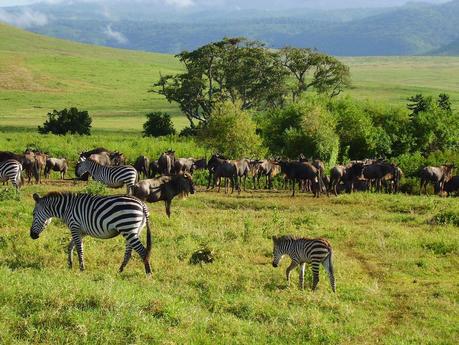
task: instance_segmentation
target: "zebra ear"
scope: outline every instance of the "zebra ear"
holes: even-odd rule
[[[33,199],[37,202],[39,202],[40,198],[39,194],[35,193],[33,195]]]

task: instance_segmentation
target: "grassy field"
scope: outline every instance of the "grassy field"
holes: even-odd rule
[[[185,118],[181,116],[176,106],[170,104],[158,95],[147,92],[160,73],[175,73],[180,71],[180,65],[174,57],[169,55],[138,52],[87,45],[41,36],[0,24],[0,128],[11,130],[26,128],[34,128],[43,122],[48,111],[73,106],[88,110],[94,119],[93,126],[96,131],[113,131],[140,132],[147,112],[161,110],[171,112],[178,128],[184,127],[187,123]],[[383,100],[396,105],[405,105],[407,97],[420,92],[435,95],[445,91],[450,94],[454,103],[459,105],[459,58],[449,57],[373,57],[369,58],[342,58],[351,68],[353,88],[343,93],[362,99]]]
[[[36,242],[29,237],[33,206],[32,194],[66,190],[118,193],[93,184],[52,181],[38,186],[24,186],[19,197],[0,185],[0,344],[182,344],[186,343],[201,344],[455,344],[459,336],[459,199],[425,196],[354,194],[316,200],[306,193],[292,199],[287,192],[254,191],[232,196],[201,191],[185,200],[174,200],[171,220],[166,218],[163,204],[150,205],[153,234],[153,279],[146,279],[139,259],[135,256],[123,274],[116,273],[124,253],[124,239],[101,240],[85,239],[86,272],[66,269],[66,250],[70,233],[60,221],[54,221]],[[171,56],[95,47],[38,36],[0,24],[0,149],[21,152],[28,146],[35,146],[55,156],[64,156],[74,161],[81,150],[102,146],[125,153],[131,161],[141,154],[154,157],[172,146],[180,157],[210,155],[199,144],[184,140],[138,138],[145,112],[153,110],[170,110],[179,129],[186,123],[175,107],[146,90],[159,73],[179,72],[180,65]],[[459,58],[347,58],[343,60],[351,66],[354,87],[346,93],[364,99],[386,100],[394,104],[403,104],[407,96],[420,92],[427,94],[450,93],[457,106],[459,99]],[[301,292],[297,285],[298,273],[293,273],[293,283],[288,289],[284,276],[289,260],[284,260],[279,270],[271,267],[272,235],[287,234],[328,238],[333,246],[338,293],[332,293],[322,269],[318,292],[310,292],[311,273],[307,271],[307,289]],[[94,135],[90,137],[38,135],[30,129],[42,123],[47,111],[71,106],[88,109],[94,118]],[[189,261],[192,253],[203,247],[214,251],[215,262],[207,265],[192,265]]]
[[[29,237],[33,206],[32,193],[66,189],[75,191],[88,189],[83,185],[55,185],[25,186],[18,202],[3,191],[0,196],[0,343],[139,344],[163,343],[170,344],[219,344],[230,343],[255,344],[455,344],[459,336],[458,285],[459,268],[458,200],[428,197],[358,194],[314,200],[309,194],[292,198],[285,192],[252,192],[232,196],[210,192],[199,192],[185,200],[174,200],[171,220],[166,218],[163,204],[150,205],[154,244],[152,257],[153,279],[146,279],[140,260],[135,256],[123,274],[116,273],[124,252],[124,239],[99,240],[85,239],[86,272],[66,269],[66,248],[70,233],[60,221],[53,222],[36,242]],[[312,237],[321,236],[329,239],[333,246],[338,293],[333,295],[322,268],[318,291],[310,291],[311,271],[306,274],[307,288],[299,291],[297,271],[292,274],[292,285],[287,289],[284,273],[290,261],[285,259],[277,270],[271,266],[272,243],[270,237],[279,234],[291,234]],[[193,252],[204,247],[214,250],[215,261],[211,264],[191,265],[189,260]]]

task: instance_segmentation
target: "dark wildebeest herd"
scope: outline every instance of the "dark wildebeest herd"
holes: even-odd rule
[[[293,197],[297,186],[301,192],[310,192],[318,198],[322,193],[329,194],[351,193],[355,191],[369,191],[395,193],[400,192],[400,182],[404,172],[394,164],[384,160],[370,159],[358,161],[352,161],[345,165],[335,165],[327,176],[324,163],[319,160],[306,159],[301,153],[297,160],[283,159],[230,159],[220,154],[213,154],[209,160],[177,157],[173,150],[165,151],[155,160],[143,155],[135,159],[132,167],[136,172],[135,176],[126,177],[125,181],[108,182],[105,178],[116,171],[127,172],[126,157],[121,153],[100,147],[80,153],[77,166],[88,165],[85,161],[93,162],[102,176],[97,179],[109,186],[118,187],[121,183],[131,188],[136,182],[141,179],[154,179],[162,176],[185,175],[191,177],[196,170],[208,170],[207,190],[217,188],[218,193],[223,183],[227,194],[229,188],[238,192],[247,190],[247,178],[251,179],[252,189],[261,189],[260,180],[264,180],[264,189],[273,189],[273,180],[280,175],[283,179],[283,188],[291,189]],[[53,157],[38,150],[27,149],[20,154],[5,151],[0,153],[0,162],[14,160],[20,163],[28,183],[42,183],[42,176],[48,180],[53,172],[59,173],[60,179],[64,179],[69,169],[68,159]],[[427,193],[427,184],[433,184],[435,193],[451,195],[459,190],[459,177],[453,176],[454,165],[446,164],[437,167],[429,166],[420,170],[420,193]],[[88,180],[91,171],[80,173],[76,170],[78,180]],[[145,195],[145,182],[141,189],[138,185],[135,190],[142,190]],[[163,183],[172,183],[172,180],[162,179]],[[156,186],[159,182],[155,180],[149,184]],[[2,175],[2,181],[11,180]],[[22,185],[24,178],[16,186]],[[101,167],[107,167],[103,173]]]
[[[75,248],[78,255],[80,269],[84,271],[83,237],[88,235],[96,238],[107,239],[121,234],[126,240],[125,256],[118,271],[122,272],[129,261],[133,250],[142,258],[147,275],[151,273],[149,261],[152,244],[148,209],[144,203],[165,202],[166,216],[171,217],[171,202],[176,197],[195,193],[192,175],[198,170],[207,171],[207,191],[217,187],[217,192],[225,183],[225,193],[246,190],[248,177],[252,179],[252,188],[260,190],[260,179],[265,178],[264,189],[273,190],[275,178],[295,195],[296,185],[301,192],[311,192],[317,199],[322,193],[335,195],[357,191],[369,191],[395,193],[400,192],[400,181],[404,172],[396,165],[381,159],[355,161],[333,167],[327,177],[324,163],[319,160],[306,159],[302,154],[296,160],[284,159],[230,159],[220,154],[213,154],[210,159],[178,158],[173,150],[164,151],[155,161],[144,155],[135,159],[133,166],[127,164],[127,159],[122,153],[101,148],[80,153],[75,169],[76,180],[86,181],[91,178],[113,188],[127,186],[127,195],[101,196],[82,193],[53,192],[41,197],[34,193],[35,206],[30,234],[31,238],[37,239],[53,217],[61,218],[71,231],[71,240],[68,247],[68,266],[72,267],[72,254]],[[328,273],[332,290],[336,291],[332,261],[332,249],[330,243],[324,239],[312,239],[284,236],[273,238],[273,266],[277,267],[283,255],[288,255],[293,260],[286,273],[289,282],[291,269],[300,266],[300,286],[303,287],[305,262],[311,263],[313,274],[313,290],[317,285],[319,278],[319,266],[323,265]],[[42,183],[41,176],[48,180],[52,172],[58,172],[63,181],[69,169],[68,159],[53,157],[41,151],[27,149],[24,153],[0,152],[0,181],[11,182],[17,191],[24,182],[23,171],[29,182]],[[427,184],[433,184],[436,193],[449,195],[459,190],[459,176],[453,176],[454,165],[446,164],[438,167],[425,167],[420,172],[420,191],[426,193]],[[140,232],[147,224],[147,242],[145,247],[140,241]]]

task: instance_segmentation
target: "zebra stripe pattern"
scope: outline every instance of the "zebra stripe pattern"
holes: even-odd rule
[[[133,249],[137,252],[143,260],[147,275],[151,274],[149,259],[151,248],[151,233],[149,223],[149,213],[145,204],[135,197],[127,196],[100,196],[84,194],[58,193],[53,192],[41,198],[37,193],[33,196],[36,203],[33,213],[33,221],[30,232],[31,239],[39,239],[40,234],[50,222],[52,218],[59,218],[69,227],[71,234],[71,240],[68,247],[68,266],[72,268],[72,254],[76,246],[81,271],[85,269],[82,240],[84,236],[89,236],[102,239],[110,239],[120,234],[126,239],[126,247],[124,259],[119,269],[121,273],[129,261]],[[147,242],[146,249],[140,241],[139,236],[146,223],[147,227]]]
[[[0,162],[0,181],[4,182],[11,181],[12,184],[18,191],[20,187],[22,182],[21,174],[22,172],[22,167],[21,163],[15,160],[12,159]]]
[[[300,288],[304,290],[304,273],[306,263],[310,263],[312,267],[313,278],[312,289],[315,290],[319,281],[319,268],[321,263],[327,272],[329,277],[331,287],[334,293],[336,290],[332,260],[332,249],[330,243],[324,239],[297,238],[290,236],[283,236],[281,237],[273,237],[273,242],[274,246],[273,251],[273,266],[277,268],[281,260],[284,255],[288,255],[292,261],[286,272],[287,281],[290,285],[290,274],[293,269],[300,265],[300,273],[299,280]]]
[[[125,185],[127,186],[127,193],[131,195],[131,188],[136,182],[138,178],[138,171],[133,167],[128,165],[124,166],[104,166],[84,157],[81,157],[76,167],[76,175],[81,176],[86,173],[89,173],[93,178],[95,180],[103,183],[110,187],[116,188]]]

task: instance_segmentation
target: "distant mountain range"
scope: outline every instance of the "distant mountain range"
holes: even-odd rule
[[[459,55],[459,0],[441,4],[409,3],[400,7],[355,9],[313,10],[307,8],[266,10],[255,10],[236,8],[207,8],[176,11],[164,7],[158,8],[145,1],[136,2],[130,5],[125,2],[115,2],[108,5],[103,2],[73,2],[57,4],[43,3],[25,6],[0,9],[0,21],[5,19],[31,31],[70,40],[122,48],[170,53],[193,49],[203,44],[230,36],[244,36],[266,42],[268,46],[277,48],[289,45],[303,47],[313,47],[331,54],[343,56],[374,56],[439,54],[444,55]]]

